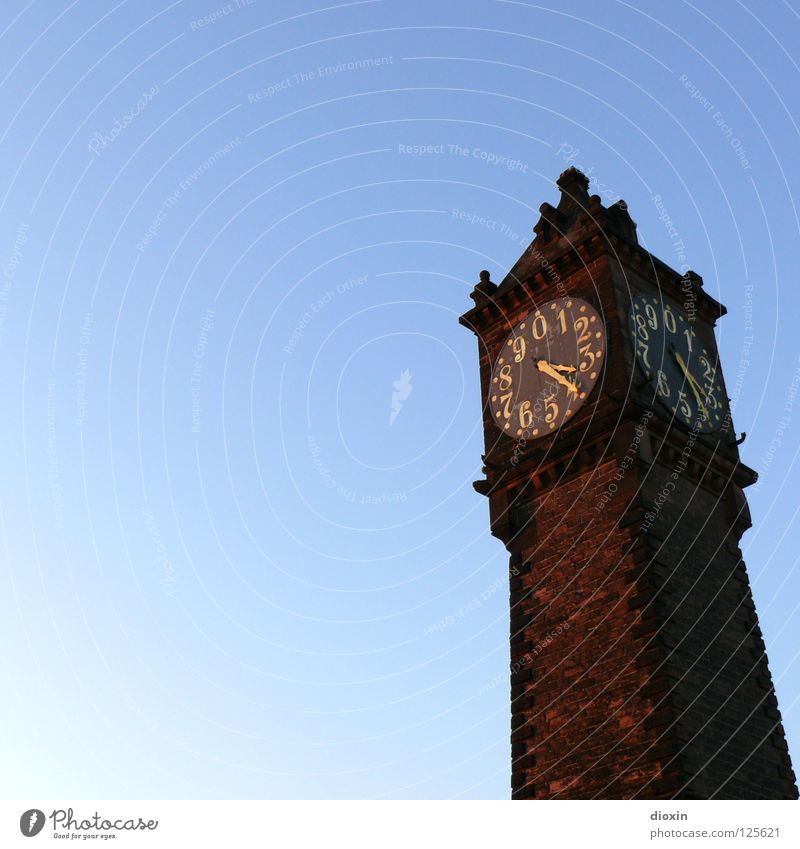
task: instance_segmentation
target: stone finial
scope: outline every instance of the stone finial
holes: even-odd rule
[[[703,278],[692,270],[690,269],[685,272],[684,277],[689,281],[695,286],[699,288],[703,288]]]
[[[563,208],[565,204],[571,206],[576,203],[584,207],[588,205],[589,197],[588,192],[590,180],[582,171],[573,166],[569,166],[558,178],[556,182],[562,194],[559,208]]]
[[[491,281],[489,270],[482,270],[479,275],[479,283],[476,284],[470,296],[476,304],[480,301],[490,298],[493,293],[497,290],[497,285]]]

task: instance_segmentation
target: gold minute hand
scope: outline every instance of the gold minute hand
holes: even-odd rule
[[[575,371],[574,367],[561,366],[555,365],[555,366],[544,360],[538,359],[536,363],[538,370],[548,375],[564,386],[574,394],[578,394],[578,389],[572,381],[566,378],[561,374],[559,369]]]
[[[690,385],[698,403],[698,409],[701,413],[704,419],[708,419],[708,413],[702,400],[699,388],[694,377],[689,370],[679,352],[673,349],[673,353],[689,384]]]

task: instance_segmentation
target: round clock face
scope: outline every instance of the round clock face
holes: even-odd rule
[[[598,378],[605,354],[606,334],[600,315],[591,305],[577,298],[564,297],[548,303],[533,311],[515,327],[503,344],[493,370],[489,397],[492,417],[499,428],[509,436],[536,439],[552,433],[575,414],[592,390]]]
[[[703,433],[712,432],[720,427],[723,416],[723,393],[717,373],[717,361],[702,344],[689,323],[675,306],[655,296],[641,295],[634,299],[630,316],[630,330],[640,367],[653,384],[657,397],[684,425]]]

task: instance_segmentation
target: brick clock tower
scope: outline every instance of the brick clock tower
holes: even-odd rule
[[[485,446],[483,474],[474,487],[489,498],[491,530],[510,551],[511,741],[513,798],[794,799],[798,793],[739,541],[751,520],[743,491],[757,475],[740,461],[713,330],[726,308],[704,291],[701,278],[690,270],[682,276],[638,245],[636,226],[622,201],[605,208],[582,172],[570,167],[556,181],[561,193],[557,208],[544,202],[533,242],[498,286],[483,271],[471,295],[475,305],[459,321],[478,335]]]

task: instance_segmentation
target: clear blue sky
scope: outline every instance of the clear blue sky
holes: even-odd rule
[[[800,383],[798,157],[800,5],[793,2],[417,2],[128,2],[5,2],[0,23],[0,335],[3,463],[0,478],[0,688],[3,692],[2,795],[36,798],[507,797],[509,783],[506,553],[488,533],[487,503],[473,491],[482,449],[475,339],[456,322],[483,267],[499,278],[527,244],[541,201],[556,201],[555,178],[570,163],[585,169],[606,201],[626,199],[646,247],[673,266],[690,265],[730,311],[717,330],[730,391],[744,350],[748,359],[735,399],[735,426],[748,433],[742,456],[762,477],[749,493],[754,523],[743,543],[791,747],[799,759],[800,499]]]

